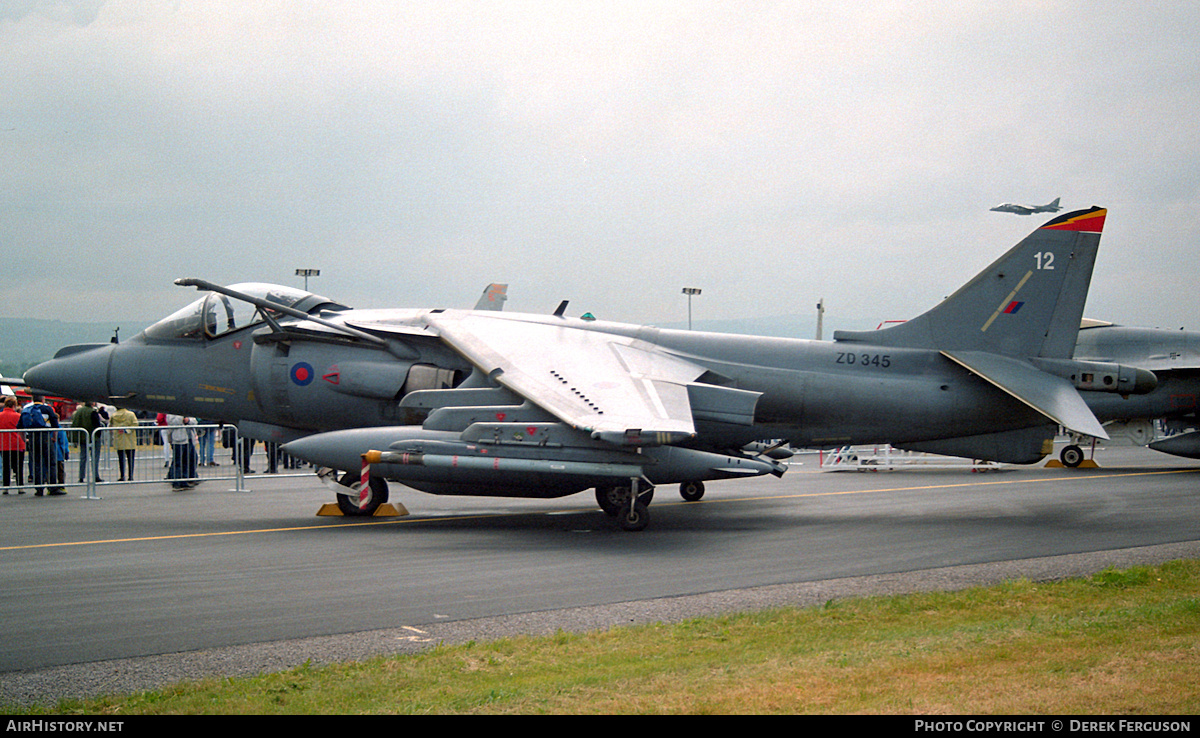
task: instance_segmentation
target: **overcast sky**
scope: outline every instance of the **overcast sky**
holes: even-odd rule
[[[758,2],[612,1],[380,2],[0,0],[0,316],[98,320],[158,318],[199,296],[171,283],[177,277],[303,285],[296,268],[321,269],[309,288],[355,307],[470,307],[489,281],[509,282],[509,311],[550,312],[562,298],[605,319],[664,324],[687,319],[686,285],[703,289],[692,305],[697,319],[811,313],[824,297],[827,329],[869,327],[927,310],[1049,217],[990,213],[1001,202],[1045,203],[1060,195],[1067,210],[1097,205],[1110,208],[1086,315],[1128,324],[1200,329],[1197,284],[1200,267],[1200,3],[1188,2]]]

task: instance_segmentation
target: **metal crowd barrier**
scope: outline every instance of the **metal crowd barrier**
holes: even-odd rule
[[[21,434],[25,449],[14,453],[6,452],[0,455],[0,467],[7,467],[10,484],[2,488],[9,493],[18,492],[22,489],[28,492],[39,491],[43,493],[59,494],[72,487],[85,487],[87,482],[73,483],[71,446],[80,442],[88,443],[88,433],[82,429],[65,427],[59,428],[50,427],[0,431],[0,449],[21,445],[11,441],[15,434]]]
[[[11,494],[20,486],[29,492],[35,487],[46,489],[82,489],[84,498],[100,499],[98,490],[136,484],[163,484],[176,489],[191,488],[206,482],[233,481],[233,491],[246,491],[246,475],[295,475],[312,473],[312,466],[279,452],[278,445],[242,438],[235,426],[205,425],[158,426],[142,424],[136,427],[102,427],[89,434],[84,429],[71,427],[10,430],[0,430],[0,450],[8,445],[3,435],[23,433],[26,449],[19,461],[5,454],[0,462],[10,465],[10,486],[3,488]],[[15,467],[19,463],[22,469],[23,484],[19,485]],[[181,431],[173,435],[179,443],[171,444],[172,431]],[[246,464],[240,463],[245,450]]]

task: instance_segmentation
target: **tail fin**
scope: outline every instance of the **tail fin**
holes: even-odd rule
[[[485,288],[480,298],[473,309],[477,310],[500,311],[503,309],[503,305],[507,298],[507,284],[492,283]]]
[[[1056,197],[1052,202],[1045,206],[1049,212],[1057,212],[1061,210],[1060,203],[1061,197]]]
[[[1107,210],[1095,207],[1059,216],[1044,224],[937,306],[906,323],[878,331],[835,331],[834,341],[869,342],[876,345],[933,349],[943,351],[979,351],[1015,357],[1071,358],[1074,349]]]

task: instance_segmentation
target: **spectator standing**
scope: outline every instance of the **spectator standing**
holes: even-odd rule
[[[22,408],[17,428],[26,430],[26,446],[29,465],[29,484],[35,489],[35,496],[43,496],[43,490],[48,489],[51,495],[65,494],[60,487],[56,490],[52,485],[58,481],[57,466],[59,455],[57,433],[59,426],[58,418],[54,410],[44,403],[44,395],[34,394],[31,402]]]
[[[112,445],[117,452],[120,476],[119,481],[132,481],[134,472],[134,464],[137,445],[137,436],[138,420],[134,413],[127,409],[117,409],[110,419],[109,424],[113,434]]]
[[[79,442],[79,469],[78,480],[81,484],[86,481],[86,469],[90,446],[96,429],[105,426],[105,417],[102,410],[98,409],[93,401],[87,401],[76,409],[71,420],[71,427],[82,429],[86,434],[86,438],[81,438]],[[98,469],[99,453],[94,452],[93,457],[93,477],[97,483],[104,481],[99,477]]]
[[[202,466],[214,466],[218,465],[214,458],[216,429],[211,427],[204,427],[197,430],[198,450],[198,463]],[[213,425],[212,421],[198,420],[198,424],[202,426]]]
[[[195,419],[176,415],[166,415],[167,428],[163,430],[171,449],[172,459],[168,476],[174,489],[185,489],[196,485],[196,457],[194,429],[186,426],[195,426]]]
[[[26,445],[22,433],[16,430],[20,421],[20,414],[17,410],[16,398],[10,397],[5,400],[3,409],[0,413],[0,461],[3,467],[3,494],[8,495],[13,473],[15,471],[17,494],[24,494],[24,460]]]

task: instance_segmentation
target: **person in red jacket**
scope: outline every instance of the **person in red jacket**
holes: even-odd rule
[[[0,413],[0,463],[3,467],[3,494],[8,496],[14,470],[19,494],[24,494],[24,462],[25,446],[23,433],[16,431],[20,416],[15,398],[10,397],[5,400],[3,409]]]

